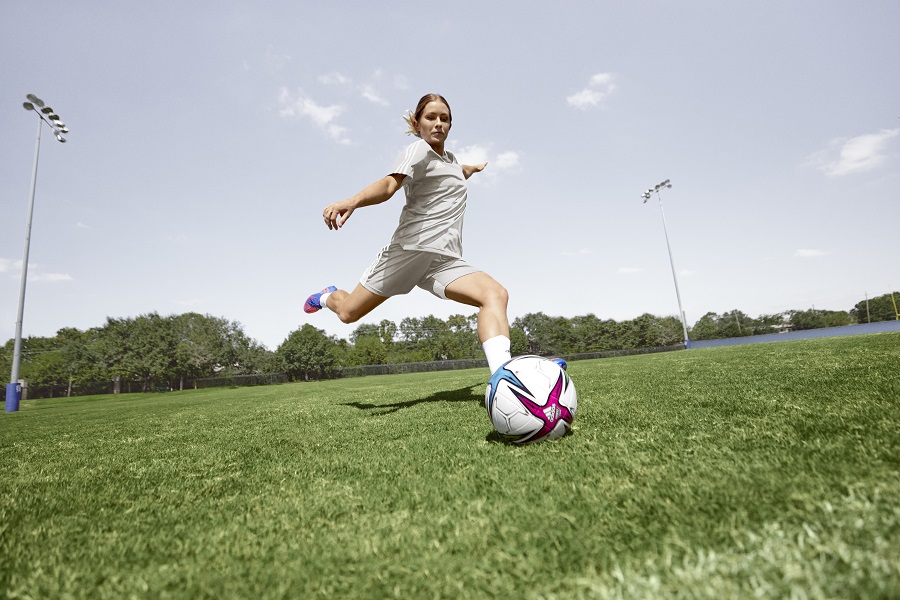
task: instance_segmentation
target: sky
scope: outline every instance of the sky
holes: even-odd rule
[[[239,322],[247,335],[273,350],[306,322],[342,339],[355,330],[326,311],[306,316],[301,306],[308,295],[332,284],[350,290],[394,231],[404,199],[401,191],[385,204],[357,210],[341,231],[329,231],[321,218],[322,207],[351,195],[387,174],[397,153],[410,142],[402,116],[427,92],[441,93],[450,103],[454,121],[447,145],[465,163],[490,163],[470,180],[464,239],[465,258],[500,281],[510,292],[509,321],[529,313],[625,320],[645,314],[678,316],[676,280],[688,326],[707,314],[740,310],[751,316],[809,309],[850,310],[857,302],[899,289],[900,151],[899,3],[894,0],[751,0],[605,0],[541,2],[465,0],[449,3],[343,1],[151,2],[49,0],[42,3],[0,2],[0,342],[14,337],[38,118],[21,107],[27,94],[37,94],[69,125],[64,145],[45,127],[42,131],[22,335],[52,337],[64,326],[87,330],[116,318],[196,312]],[[385,303],[360,323],[476,312],[418,289]],[[668,179],[673,184],[644,204],[641,193]]]

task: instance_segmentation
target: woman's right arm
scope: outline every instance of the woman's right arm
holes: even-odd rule
[[[323,211],[323,217],[328,228],[332,230],[338,230],[344,225],[356,208],[383,203],[392,197],[401,186],[405,175],[391,174],[366,187],[355,195],[345,200],[333,203],[325,207]]]

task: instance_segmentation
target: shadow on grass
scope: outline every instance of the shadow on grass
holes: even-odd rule
[[[374,415],[382,415],[389,414],[424,403],[449,402],[484,402],[484,392],[479,390],[480,386],[467,386],[454,390],[437,392],[425,398],[394,403],[379,404],[355,402],[348,402],[342,404],[362,410],[370,411]]]

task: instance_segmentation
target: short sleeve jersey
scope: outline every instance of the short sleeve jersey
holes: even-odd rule
[[[403,186],[407,201],[401,213],[399,223],[390,243],[400,245],[405,249],[431,252],[458,258],[462,257],[462,227],[467,198],[467,188],[461,165],[450,151],[440,157],[425,140],[418,140],[410,145],[397,156],[390,173],[404,175]]]

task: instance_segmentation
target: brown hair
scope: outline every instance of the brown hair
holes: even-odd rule
[[[452,112],[446,99],[441,95],[434,93],[429,93],[422,97],[417,104],[415,112],[407,111],[404,118],[408,126],[407,134],[419,136],[415,125],[421,117],[427,104],[434,101],[440,102],[447,106],[451,124],[452,124]]]

